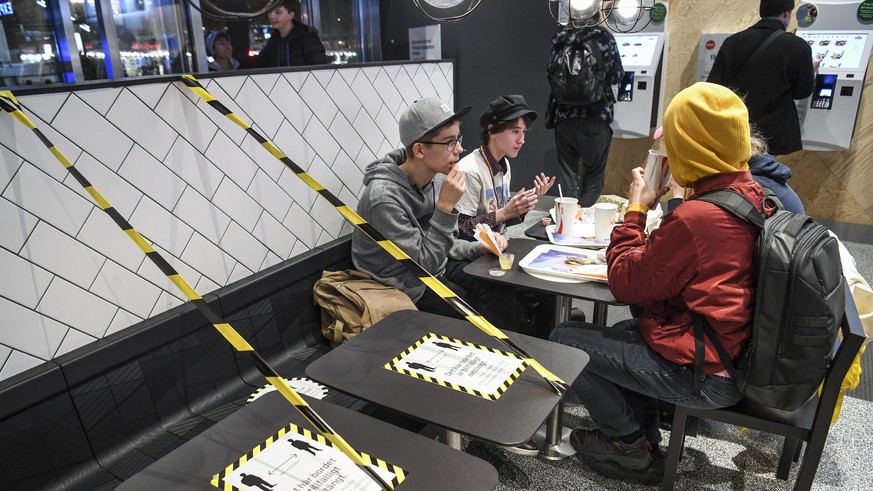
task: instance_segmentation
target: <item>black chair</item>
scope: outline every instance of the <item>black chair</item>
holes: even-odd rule
[[[678,464],[683,451],[688,420],[696,418],[712,420],[784,436],[785,441],[776,474],[777,479],[787,480],[791,463],[799,459],[802,442],[806,442],[806,448],[793,491],[809,490],[814,479],[825,444],[841,385],[865,338],[856,307],[846,284],[846,306],[841,325],[842,340],[838,340],[834,348],[832,359],[824,380],[821,395],[814,398],[795,411],[783,411],[764,407],[744,400],[734,407],[715,409],[696,409],[677,406],[674,414],[670,442],[661,491],[672,490],[676,481]]]

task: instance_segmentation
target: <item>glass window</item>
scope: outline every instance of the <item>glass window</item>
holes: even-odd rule
[[[360,23],[357,19],[355,5],[358,0],[331,0],[319,2],[320,20],[320,37],[325,45],[328,62],[337,64],[344,63],[356,63],[361,61],[361,48],[359,27]]]
[[[100,33],[96,4],[94,0],[70,0],[70,8],[77,50],[79,55],[85,80],[94,80],[110,78],[107,72],[107,61]]]
[[[5,86],[41,84],[65,81],[72,81],[72,73],[63,74],[61,64],[54,26],[56,25],[53,12],[47,5],[45,0],[0,0],[0,83]]]
[[[111,0],[111,2],[122,66],[123,76],[129,77],[149,75],[160,75],[188,71],[192,65],[190,44],[187,40],[187,30],[179,0]]]

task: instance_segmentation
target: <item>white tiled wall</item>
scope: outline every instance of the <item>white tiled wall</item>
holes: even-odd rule
[[[30,119],[199,293],[204,294],[351,232],[343,218],[240,128],[199,99],[180,83],[160,83],[18,97]],[[0,117],[0,381],[182,303],[184,297],[88,197],[32,132],[4,112]],[[210,92],[350,206],[356,206],[366,164],[399,145],[397,117],[413,100],[436,95],[453,106],[453,66],[449,63],[412,64],[317,70],[284,74],[242,75],[202,81]]]

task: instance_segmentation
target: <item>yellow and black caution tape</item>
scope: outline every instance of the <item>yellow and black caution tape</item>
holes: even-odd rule
[[[540,364],[470,306],[391,241],[386,238],[360,216],[330,192],[298,165],[285,155],[274,145],[216,99],[191,75],[186,74],[181,77],[182,82],[207,103],[243,129],[310,187],[335,208],[342,216],[372,239],[433,291],[442,298],[480,330],[500,341],[539,373],[560,396],[569,388],[566,383]]]
[[[0,106],[17,120],[30,129],[93,199],[96,203],[167,277],[196,307],[218,331],[238,352],[248,355],[248,359],[265,377],[314,427],[362,469],[385,490],[395,489],[383,480],[342,437],[338,434],[287,383],[253,348],[231,325],[223,320],[202,298],[193,288],[103,196],[50,140],[40,131],[22,111],[18,102],[11,91],[0,91]]]

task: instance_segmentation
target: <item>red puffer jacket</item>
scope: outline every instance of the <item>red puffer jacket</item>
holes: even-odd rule
[[[759,230],[713,204],[693,199],[698,195],[714,189],[730,188],[738,191],[754,203],[763,203],[763,193],[748,171],[709,175],[695,182],[695,195],[664,217],[660,226],[647,237],[644,232],[646,216],[638,212],[627,213],[623,224],[614,229],[607,253],[609,288],[619,301],[641,305],[644,310],[639,329],[642,336],[651,347],[665,358],[679,364],[693,365],[695,348],[691,310],[704,315],[731,357],[736,358],[750,335],[756,279],[753,263],[755,245]],[[716,373],[724,369],[712,344],[707,339],[704,373]]]

